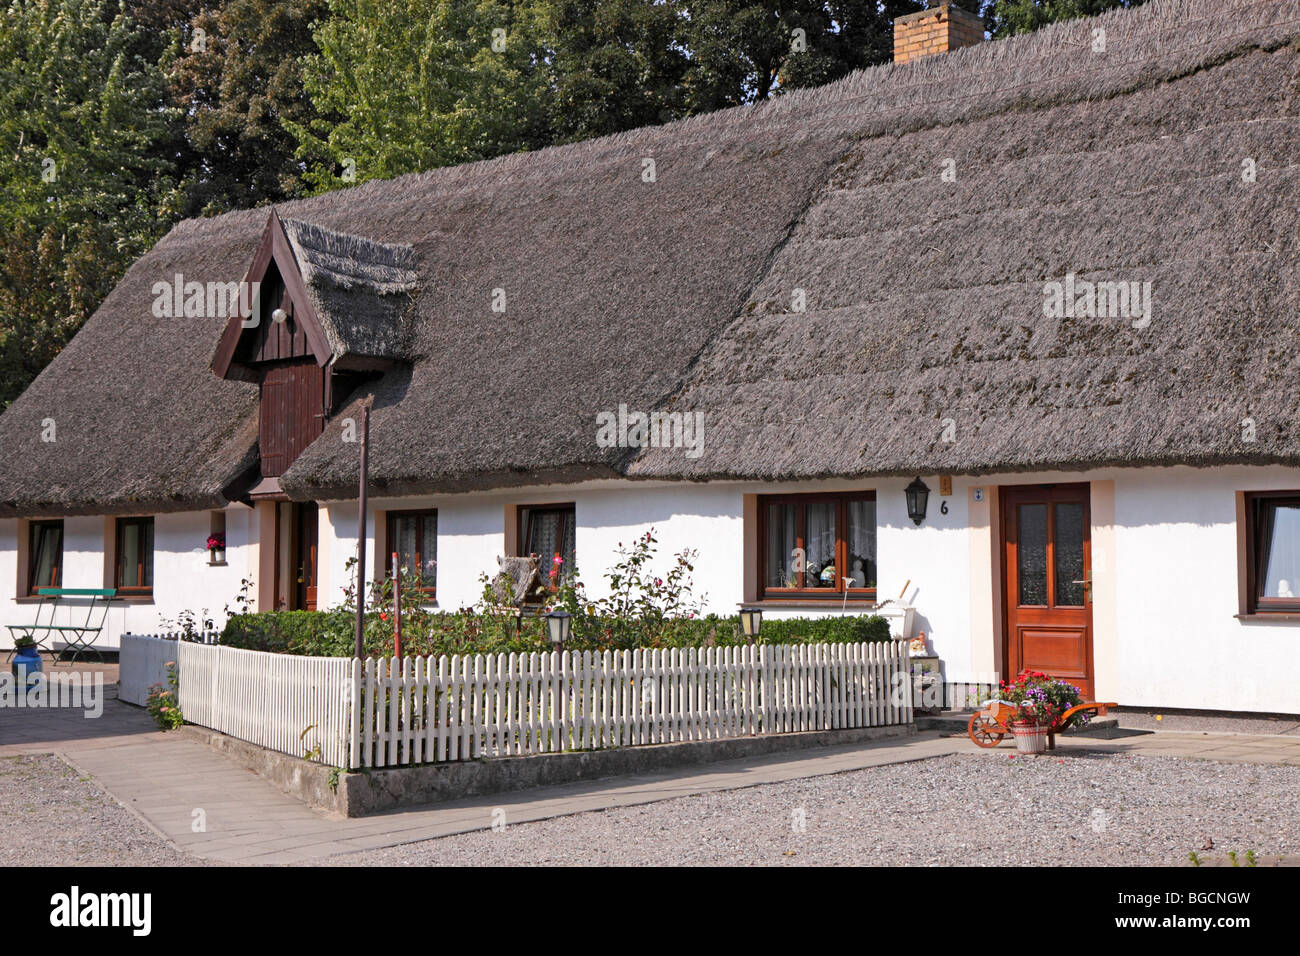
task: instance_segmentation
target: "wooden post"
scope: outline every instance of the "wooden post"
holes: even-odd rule
[[[358,547],[355,636],[355,658],[364,659],[364,620],[366,573],[367,497],[368,473],[368,454],[369,406],[363,409],[359,490],[359,510],[357,539]]]
[[[394,630],[394,657],[402,659],[400,590],[400,571],[399,556],[398,552],[392,552],[393,582]]]

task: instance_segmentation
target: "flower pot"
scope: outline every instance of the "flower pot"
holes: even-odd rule
[[[44,670],[37,646],[31,645],[17,648],[14,655],[11,668],[17,687],[26,688],[35,682],[36,676]]]
[[[1012,724],[1011,730],[1016,742],[1016,748],[1019,753],[1034,754],[1046,752],[1047,747],[1049,726],[1045,725],[1033,724]]]
[[[226,564],[226,548],[215,548],[210,550],[210,564],[215,565],[222,565]]]

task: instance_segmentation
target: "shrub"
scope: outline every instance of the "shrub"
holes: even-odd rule
[[[178,699],[178,681],[175,664],[170,661],[167,665],[168,673],[168,686],[164,687],[163,683],[156,683],[150,687],[146,702],[147,711],[164,731],[180,727],[184,722]]]
[[[692,575],[696,553],[688,549],[675,555],[672,565],[662,576],[653,572],[658,543],[652,527],[627,548],[619,544],[619,560],[605,572],[604,596],[592,598],[576,574],[562,575],[558,566],[551,569],[548,585],[555,590],[549,607],[532,610],[520,620],[514,612],[498,609],[499,597],[486,575],[481,576],[483,595],[477,606],[456,611],[434,611],[422,605],[416,581],[402,568],[403,652],[412,655],[488,654],[550,651],[544,619],[537,613],[555,606],[572,615],[572,633],[566,649],[598,651],[639,648],[722,646],[744,644],[737,616],[702,615],[703,596],[695,597]],[[356,585],[350,585],[341,609],[317,612],[294,611],[234,614],[227,622],[220,642],[226,646],[313,656],[352,656],[354,649]],[[875,614],[810,619],[765,620],[760,643],[787,644],[889,641],[889,622]],[[370,584],[364,630],[364,651],[369,656],[393,654],[392,581],[388,579]]]
[[[529,615],[517,626],[515,616],[465,609],[458,612],[428,612],[419,618],[403,618],[403,653],[423,655],[545,652],[550,649],[544,619]],[[227,646],[309,656],[352,656],[354,644],[354,617],[338,610],[318,612],[270,612],[236,615],[228,621],[219,643]],[[658,630],[626,620],[587,615],[575,619],[567,650],[612,650],[641,647],[679,647],[744,645],[738,616],[709,616],[677,621]],[[760,640],[764,644],[851,643],[889,641],[889,622],[878,615],[819,618],[764,619]],[[371,657],[393,654],[391,619],[377,611],[367,613],[365,650]]]

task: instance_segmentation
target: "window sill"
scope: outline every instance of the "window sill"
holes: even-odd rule
[[[1246,614],[1237,614],[1233,617],[1243,623],[1296,622],[1300,622],[1300,612],[1284,612],[1280,611],[1272,612],[1265,611]]]
[[[821,599],[781,598],[765,598],[745,605],[767,609],[794,608],[809,608],[838,609],[844,607],[856,609],[867,609],[874,608],[878,602],[875,598],[850,598],[845,602],[842,597]]]
[[[123,594],[119,592],[110,601],[110,603],[118,603],[139,604],[143,605],[156,603],[152,594]]]

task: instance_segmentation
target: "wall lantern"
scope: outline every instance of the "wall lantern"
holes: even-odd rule
[[[930,489],[918,476],[905,489],[906,502],[908,515],[919,527],[926,515]]]
[[[739,614],[743,634],[751,645],[755,643],[759,635],[761,627],[762,612],[761,608],[753,607],[741,607]]]
[[[276,323],[283,323],[288,317],[287,313],[282,309],[278,308],[272,311],[271,318]]]
[[[563,650],[564,645],[569,638],[571,626],[571,616],[568,612],[560,610],[553,610],[545,616],[548,635],[552,644],[559,650]]]

